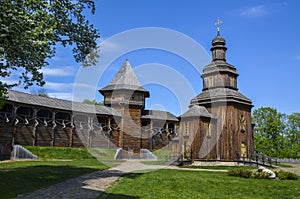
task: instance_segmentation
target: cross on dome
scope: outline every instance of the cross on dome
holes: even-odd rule
[[[217,22],[215,22],[215,26],[217,26],[217,30],[219,36],[220,33],[220,27],[223,22],[221,21],[219,17],[218,18]]]

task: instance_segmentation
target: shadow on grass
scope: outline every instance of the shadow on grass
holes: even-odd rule
[[[87,173],[98,171],[98,169],[88,168],[81,168],[67,165],[65,166],[39,165],[37,166],[30,166],[7,168],[1,168],[0,173],[0,194],[1,198],[11,198],[21,194],[27,193],[47,186],[61,182],[69,178],[77,177],[78,176]]]
[[[122,177],[124,178],[135,179],[139,177],[145,173],[129,173],[127,174],[126,174]]]
[[[104,193],[101,193],[99,197],[96,199],[104,199],[102,198],[109,199],[137,199],[141,197],[131,196],[120,194],[114,194],[108,193],[102,192]]]

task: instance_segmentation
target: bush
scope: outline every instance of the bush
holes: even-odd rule
[[[271,174],[267,173],[268,172],[254,171],[245,169],[237,168],[239,169],[235,169],[228,171],[228,175],[231,176],[242,177],[247,178],[264,179],[269,179],[269,178]],[[297,180],[298,178],[299,177],[295,174],[290,172],[280,171],[275,171],[276,177],[277,177],[281,180]]]
[[[252,171],[250,170],[243,169],[237,168],[239,169],[234,169],[229,171],[228,174],[230,176],[235,176],[239,177],[250,178],[252,174]]]
[[[298,178],[296,174],[289,172],[281,171],[277,171],[275,172],[277,177],[281,180],[297,180]]]
[[[272,175],[266,172],[253,171],[251,177],[251,178],[260,179],[270,179],[268,178]]]

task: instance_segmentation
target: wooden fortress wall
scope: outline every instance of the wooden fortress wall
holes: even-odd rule
[[[73,113],[70,111],[65,111],[53,110],[44,108],[32,107],[24,105],[6,104],[0,112],[0,160],[9,159],[13,144],[19,144],[25,146],[54,146],[77,147],[97,147],[114,148],[118,147],[118,140],[120,132],[114,117],[109,115],[92,115],[80,113]]]

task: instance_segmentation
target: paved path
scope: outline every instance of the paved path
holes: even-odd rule
[[[137,160],[129,160],[116,167],[107,170],[99,171],[91,173],[75,178],[70,179],[65,181],[36,191],[28,194],[18,196],[17,199],[71,199],[93,199],[98,197],[102,193],[115,181],[120,177],[126,173],[132,172],[140,170],[146,170],[161,169],[167,166],[150,165],[146,165],[141,163]]]

